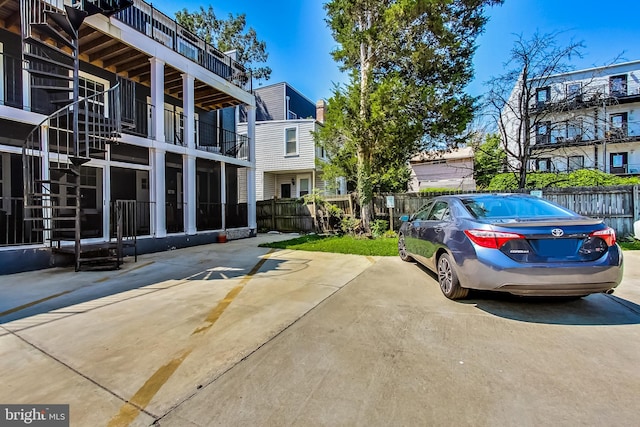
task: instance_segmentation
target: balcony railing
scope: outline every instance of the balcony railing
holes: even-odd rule
[[[166,202],[166,228],[167,232],[172,233],[184,232],[184,209],[186,208],[186,204],[181,202]]]
[[[0,86],[0,105],[4,105],[18,108],[22,108],[22,60],[13,56],[2,53],[0,53],[0,76],[2,80]]]
[[[621,87],[614,88],[607,84],[598,84],[588,85],[584,87],[579,91],[553,98],[547,101],[535,101],[530,105],[530,109],[533,113],[545,111],[560,111],[569,109],[582,107],[610,105],[619,102],[624,102],[625,98],[635,102],[636,97],[640,97],[640,82],[629,79],[626,84]]]
[[[251,73],[245,69],[242,65],[209,44],[180,25],[175,21],[142,0],[133,0],[133,5],[115,14],[114,17],[120,21],[186,57],[210,71],[246,91],[252,91],[252,82]]]
[[[24,198],[0,197],[0,246],[20,245],[29,244],[43,244],[42,221],[24,221]]]
[[[236,204],[226,204],[226,228],[233,228],[248,227],[248,210],[247,203],[240,203]]]
[[[122,235],[126,238],[136,236],[143,236],[151,234],[151,212],[156,203],[152,202],[145,202],[133,200],[119,200],[110,202],[110,225],[109,236],[116,239],[117,233],[117,205],[119,204],[121,208],[121,214],[123,219],[122,224],[123,228]]]
[[[196,126],[198,130],[196,145],[198,149],[205,151],[217,153],[230,157],[241,159],[249,160],[249,150],[248,137],[219,127],[212,123],[204,121],[197,121]]]
[[[198,204],[198,210],[196,218],[196,225],[198,230],[216,230],[222,228],[222,203],[200,202]]]

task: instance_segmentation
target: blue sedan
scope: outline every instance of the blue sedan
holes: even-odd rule
[[[611,292],[621,282],[623,270],[622,252],[616,241],[615,231],[599,220],[583,216],[544,199],[522,194],[472,194],[435,197],[409,218],[405,217],[399,232],[398,248],[401,259],[406,261],[415,260],[437,274],[440,287],[444,295],[451,299],[466,298],[470,289],[501,291],[519,295],[559,296],[578,297],[600,292]]]

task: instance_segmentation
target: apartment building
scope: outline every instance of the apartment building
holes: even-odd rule
[[[574,71],[532,81],[534,91],[529,107],[529,112],[531,123],[530,170],[556,172],[570,171],[578,169],[595,169],[618,175],[640,175],[640,60],[607,66]],[[502,113],[511,135],[521,129],[515,117],[510,117],[506,107]],[[511,102],[518,98],[512,92]]]
[[[255,236],[255,104],[250,73],[240,64],[177,24],[174,20],[142,0],[7,0],[0,4],[0,176],[0,273],[47,267],[65,259],[65,252],[74,257],[77,269],[91,249],[112,249],[114,239],[135,238],[137,252],[149,252],[215,241],[220,234],[235,238]],[[237,134],[238,112],[241,105],[247,117],[243,135]]]

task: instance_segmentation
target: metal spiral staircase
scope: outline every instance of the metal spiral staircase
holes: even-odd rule
[[[63,1],[51,0],[21,0],[23,55],[30,78],[31,100],[41,102],[36,107],[54,110],[46,119],[32,130],[23,144],[24,219],[32,224],[32,229],[42,232],[44,241],[50,243],[52,248],[70,251],[71,245],[62,245],[63,240],[76,242],[72,248],[77,272],[83,262],[88,260],[114,262],[118,268],[121,254],[115,254],[112,247],[83,247],[81,224],[81,167],[93,157],[102,157],[107,150],[107,144],[116,143],[121,134],[120,89],[119,84],[96,94],[80,88],[78,31],[86,17],[98,13],[110,15],[131,5],[130,0],[85,0],[57,8]]]

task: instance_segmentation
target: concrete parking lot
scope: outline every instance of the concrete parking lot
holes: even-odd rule
[[[155,423],[165,426],[254,425],[492,425],[636,425],[640,416],[637,401],[640,391],[640,253],[626,252],[625,279],[614,295],[596,294],[577,301],[531,300],[492,294],[475,294],[460,303],[443,298],[434,277],[415,264],[403,263],[398,258],[355,256],[257,248],[258,242],[289,237],[262,235],[257,238],[147,255],[115,272],[76,272],[60,269],[0,277],[0,403],[70,403],[72,425],[149,425]]]

